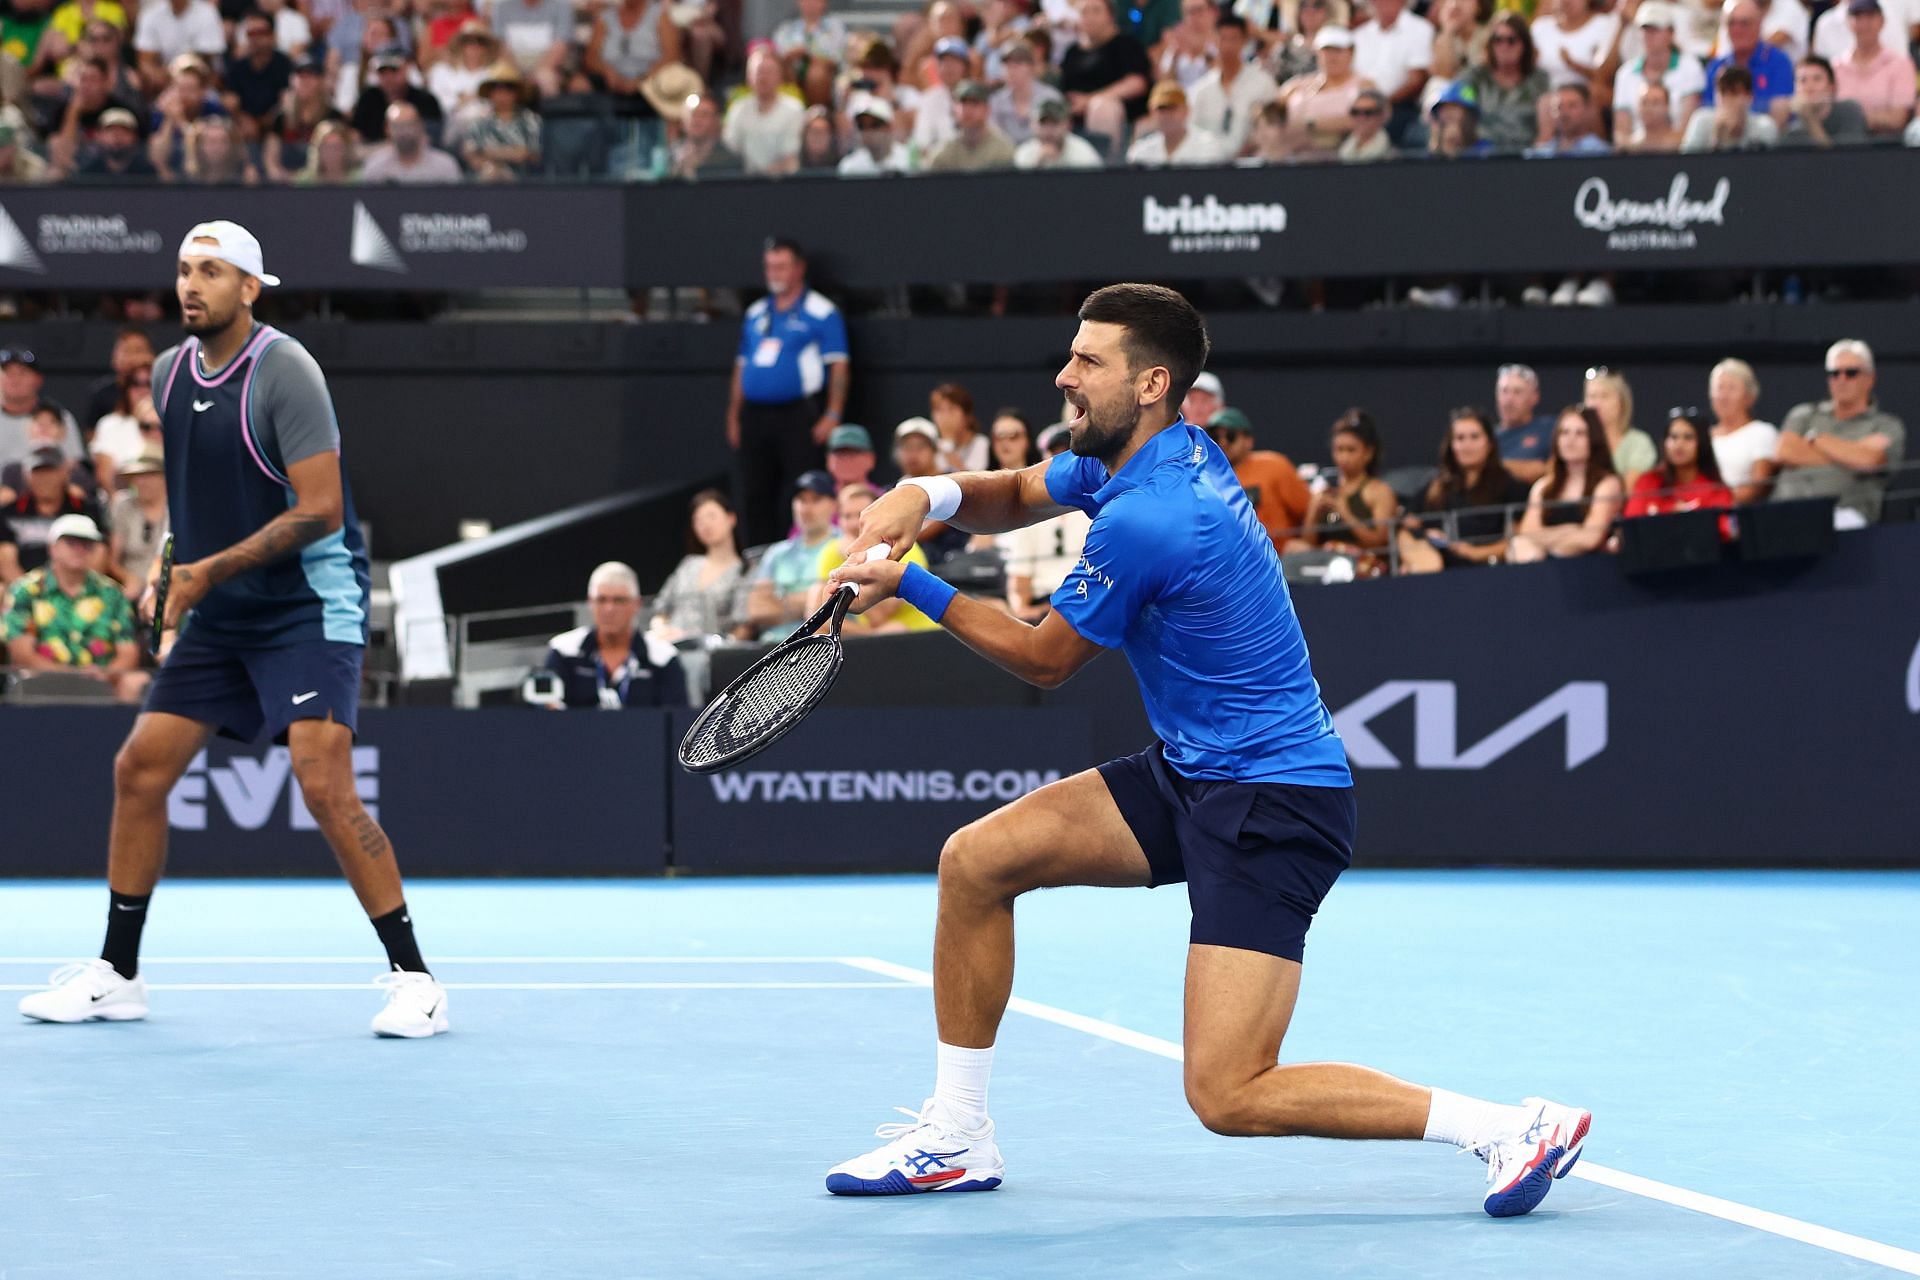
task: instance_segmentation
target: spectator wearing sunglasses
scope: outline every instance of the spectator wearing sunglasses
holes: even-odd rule
[[[1477,93],[1481,112],[1480,134],[1500,153],[1520,153],[1540,138],[1540,102],[1550,89],[1549,75],[1537,66],[1537,54],[1526,18],[1512,10],[1504,10],[1495,16],[1488,28],[1485,62],[1471,66],[1464,80]]]
[[[1777,472],[1772,498],[1778,501],[1832,496],[1837,500],[1835,527],[1853,528],[1878,521],[1887,481],[1884,470],[1899,466],[1905,455],[1905,429],[1901,419],[1880,409],[1873,397],[1876,375],[1873,353],[1865,342],[1844,338],[1830,346],[1825,361],[1829,398],[1794,406],[1782,424],[1775,459],[1758,465],[1755,472]]]
[[[1623,515],[1629,518],[1670,514],[1706,509],[1724,509],[1733,506],[1733,493],[1722,479],[1704,416],[1697,407],[1676,408],[1670,412],[1659,464],[1641,475],[1633,484]]]
[[[1336,152],[1337,158],[1345,163],[1364,163],[1389,158],[1393,153],[1392,141],[1386,130],[1390,108],[1385,95],[1374,89],[1366,89],[1358,95],[1348,112],[1353,129],[1341,142]]]
[[[51,405],[58,410],[66,426],[67,438],[62,448],[68,458],[82,458],[85,453],[77,424],[69,412],[41,395],[44,377],[38,369],[36,356],[29,348],[0,349],[0,467],[23,462],[29,453],[33,418],[44,405]]]

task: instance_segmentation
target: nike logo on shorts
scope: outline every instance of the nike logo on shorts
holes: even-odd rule
[[[304,694],[292,696],[292,703],[295,705],[300,705],[317,697],[318,691],[310,691]]]

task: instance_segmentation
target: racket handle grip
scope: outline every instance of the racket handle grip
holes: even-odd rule
[[[870,562],[890,557],[891,552],[890,544],[880,543],[869,548],[865,556],[865,561]]]

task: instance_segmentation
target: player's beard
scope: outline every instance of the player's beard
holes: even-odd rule
[[[188,320],[184,314],[182,320],[183,330],[190,336],[204,340],[223,332],[233,325],[239,314],[240,307],[238,303],[224,313],[218,311],[210,304],[202,302],[201,320],[196,321]]]
[[[1089,401],[1084,410],[1084,421],[1070,434],[1070,448],[1075,455],[1092,457],[1108,463],[1122,451],[1134,433],[1141,415],[1141,407],[1136,399],[1128,398],[1108,408],[1097,406]]]

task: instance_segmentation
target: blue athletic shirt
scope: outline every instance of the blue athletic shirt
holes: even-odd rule
[[[1339,787],[1352,785],[1344,749],[1311,671],[1308,651],[1272,544],[1221,450],[1203,432],[1178,419],[1146,442],[1113,477],[1097,459],[1062,453],[1050,463],[1045,477],[1051,498],[1093,517],[1080,561],[1051,598],[1052,607],[1082,636],[1102,646],[1124,650],[1140,684],[1149,721],[1164,745],[1167,763],[1185,778]]]
[[[740,367],[743,399],[756,404],[787,404],[813,396],[826,387],[826,365],[849,358],[844,318],[836,305],[822,295],[809,289],[790,309],[779,310],[769,295],[749,306],[743,324],[737,356]]]

